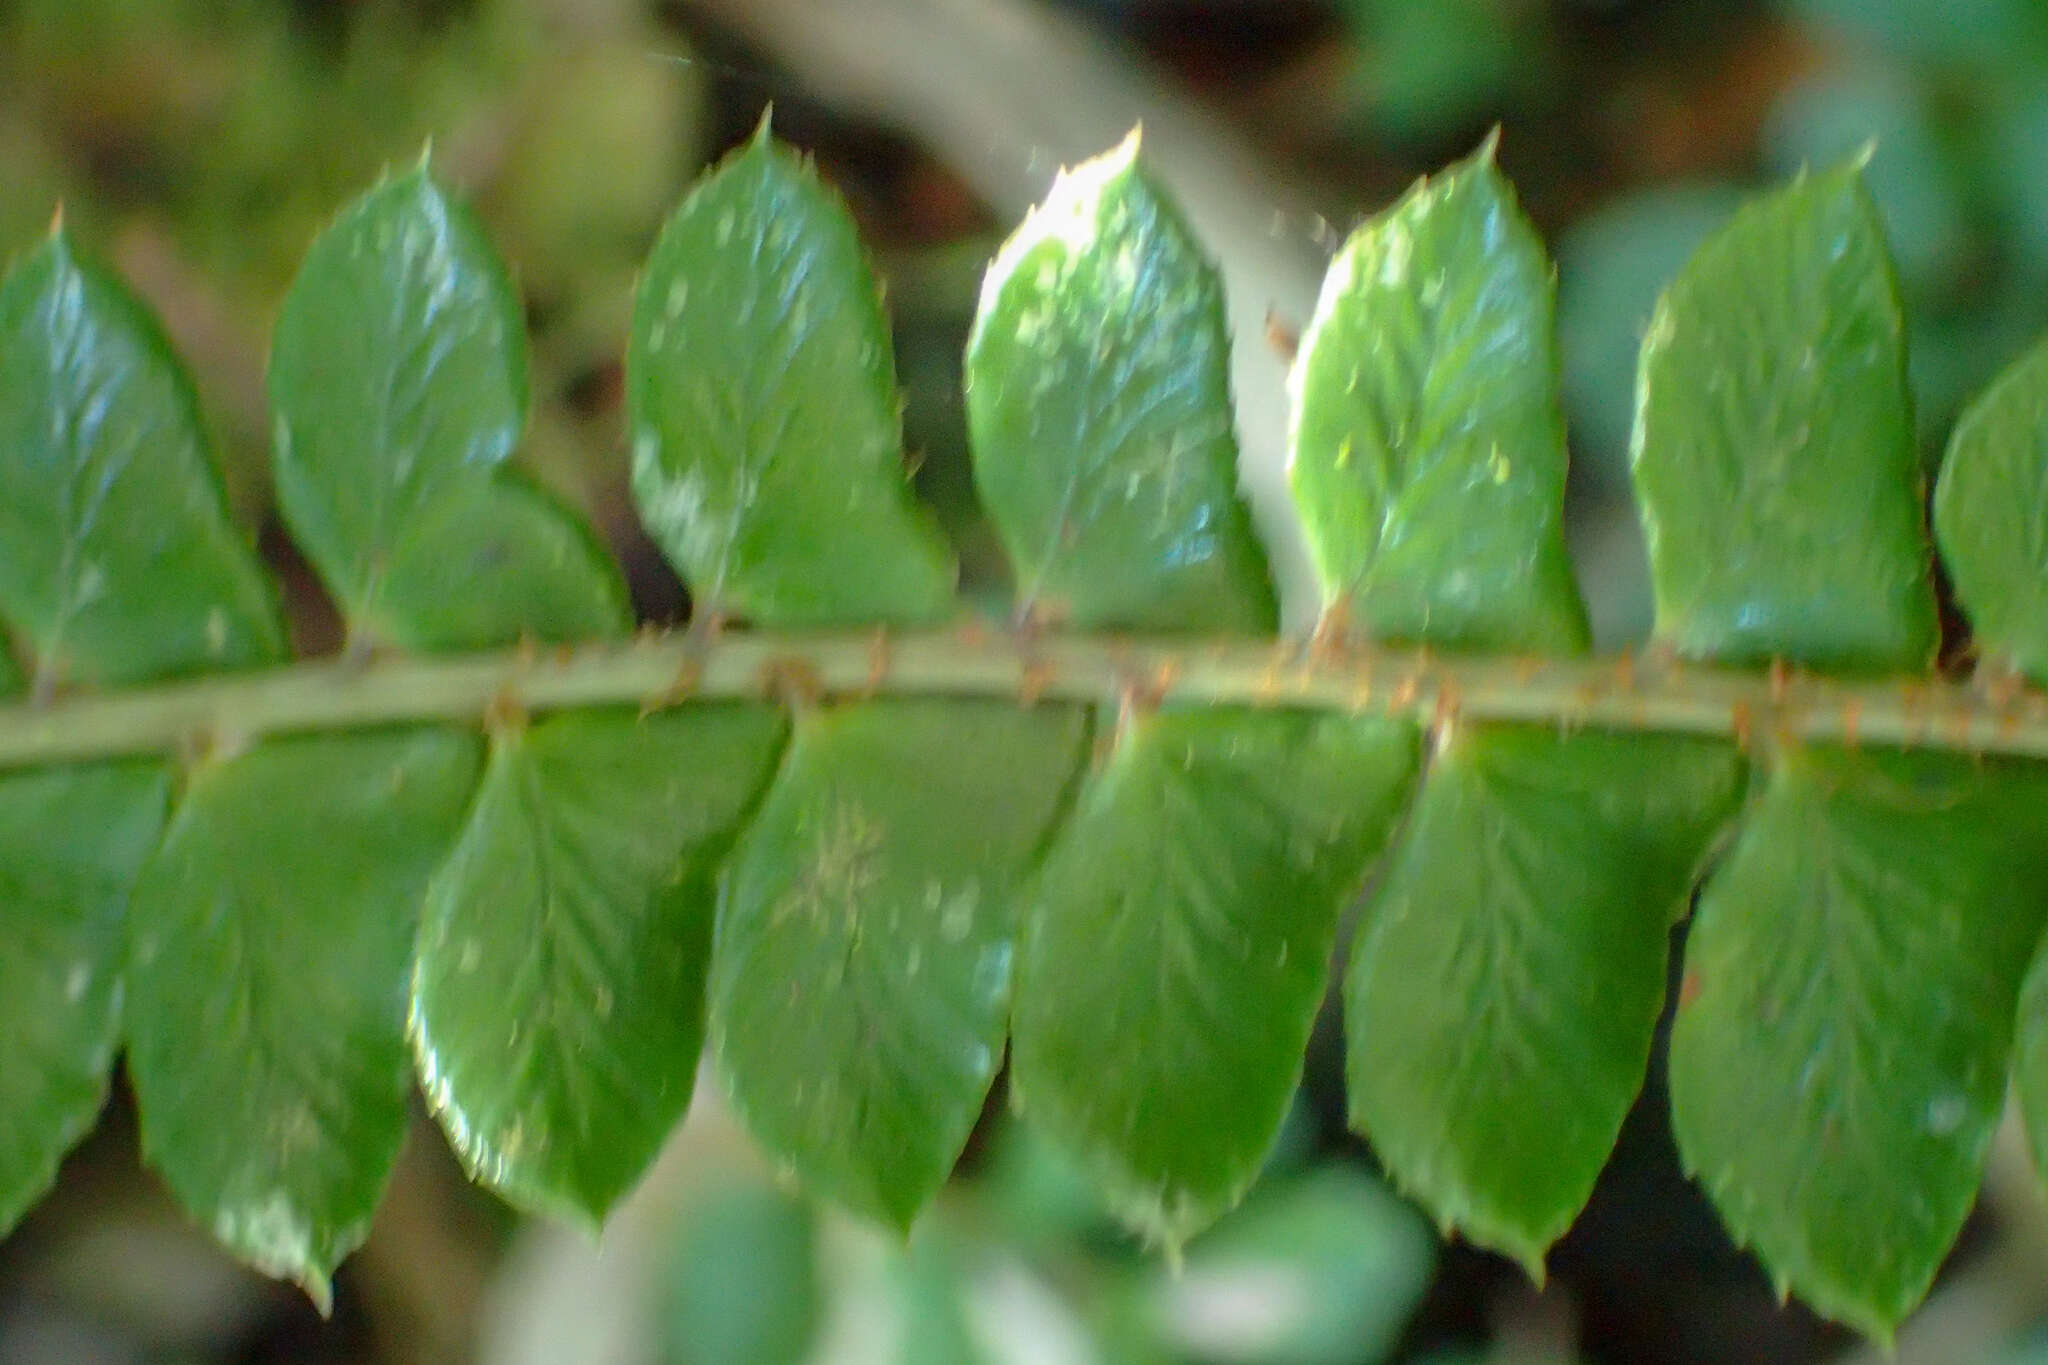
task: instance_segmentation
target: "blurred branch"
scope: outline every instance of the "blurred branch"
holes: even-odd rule
[[[1310,195],[1214,114],[1133,55],[1117,50],[1079,22],[1027,0],[688,0],[685,7],[785,64],[821,97],[910,133],[954,168],[1000,213],[1016,218],[1043,195],[1055,168],[1100,153],[1142,122],[1147,163],[1179,199],[1197,231],[1222,263],[1235,337],[1234,376],[1244,450],[1242,479],[1270,552],[1290,626],[1308,625],[1317,606],[1307,555],[1285,488],[1286,432],[1285,361],[1264,339],[1269,316],[1299,326],[1313,309],[1327,253],[1315,242]]]

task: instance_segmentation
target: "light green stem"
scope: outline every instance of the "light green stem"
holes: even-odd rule
[[[564,649],[520,649],[440,658],[328,659],[124,691],[0,705],[0,768],[124,754],[232,751],[263,735],[423,721],[485,722],[570,707],[633,705],[652,710],[691,699],[938,695],[1065,699],[1142,706],[1166,703],[1304,708],[1407,716],[1431,725],[1461,719],[1732,737],[1750,744],[1802,739],[2048,758],[2048,695],[2031,688],[1923,678],[1837,679],[1704,668],[1653,657],[1534,661],[1505,657],[1444,657],[1425,650],[1322,650],[1295,643],[1208,643],[1149,638],[1012,635],[969,631],[793,633],[732,632],[710,640],[674,632]]]

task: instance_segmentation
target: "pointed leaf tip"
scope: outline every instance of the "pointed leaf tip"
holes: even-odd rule
[[[1662,737],[1556,733],[1533,726],[1467,726],[1439,750],[1360,924],[1343,985],[1350,1116],[1399,1186],[1443,1224],[1456,1225],[1470,1242],[1512,1256],[1539,1277],[1544,1254],[1584,1207],[1640,1088],[1665,992],[1668,930],[1684,905],[1696,868],[1740,798],[1743,765],[1724,743]]]
[[[631,709],[563,713],[543,719],[516,738],[499,737],[462,833],[427,890],[412,979],[411,1036],[423,1091],[469,1171],[518,1206],[572,1219],[594,1234],[607,1212],[637,1181],[690,1100],[703,1034],[703,994],[715,909],[715,869],[772,770],[787,726],[780,712],[765,705],[706,703],[643,717]],[[509,1015],[531,1022],[508,1044],[504,1021]]]
[[[586,524],[509,464],[526,425],[530,383],[523,311],[506,269],[468,206],[439,187],[424,159],[403,175],[387,178],[346,207],[314,242],[286,298],[274,335],[268,385],[275,436],[274,466],[279,504],[286,523],[340,606],[352,637],[410,649],[443,650],[507,643],[524,633],[551,642],[614,634],[627,623],[623,583]],[[480,578],[495,584],[490,594],[473,590]]]
[[[953,611],[956,563],[934,517],[914,496],[902,448],[901,408],[891,338],[877,286],[844,201],[783,145],[759,134],[695,185],[664,226],[638,286],[625,367],[634,501],[655,542],[693,590],[699,608],[778,626],[935,623]]]
[[[0,283],[0,389],[0,499],[11,511],[0,523],[0,609],[45,684],[107,685],[271,662],[286,653],[274,592],[246,539],[233,524],[194,387],[155,315],[119,278],[73,248],[66,234],[57,230],[15,260]]]
[[[1172,1244],[1192,1236],[1236,1203],[1266,1160],[1297,1087],[1309,1030],[1323,997],[1336,923],[1403,804],[1419,758],[1414,730],[1387,720],[1225,710],[1160,712],[1127,725],[1106,763],[1091,775],[1038,874],[1026,914],[1012,1031],[1011,1081],[1037,1128],[1079,1159],[1103,1190],[1118,1217],[1150,1240]]]
[[[2048,851],[2042,774],[2023,766],[1944,755],[1818,748],[1785,750],[1734,842],[1700,893],[1686,949],[1687,970],[1699,984],[1674,1020],[1668,1057],[1673,1128],[1685,1165],[1697,1171],[1732,1235],[1815,1310],[1881,1339],[1921,1301],[1975,1200],[1988,1144],[2005,1100],[2019,987],[2043,922],[2039,891]]]
[[[137,1100],[145,1158],[178,1200],[232,1252],[268,1274],[299,1281],[316,1297],[336,1264],[363,1241],[404,1138],[409,1088],[404,999],[418,907],[431,873],[452,842],[476,780],[479,744],[460,730],[420,729],[272,740],[205,770],[190,786],[166,833],[142,869],[128,908],[129,973],[126,1030],[128,1069]]]
[[[1325,611],[1376,638],[1468,649],[1511,649],[1556,655],[1584,651],[1589,632],[1564,540],[1562,507],[1568,461],[1557,393],[1552,270],[1541,243],[1491,159],[1490,142],[1439,175],[1419,181],[1394,206],[1353,233],[1333,261],[1289,378],[1295,401],[1288,475],[1323,591]]]
[[[1175,204],[1137,165],[1135,140],[1064,173],[1003,247],[986,273],[967,353],[966,397],[976,485],[1010,560],[1020,610],[1035,620],[1081,627],[1269,634],[1278,613],[1264,555],[1238,492],[1237,449],[1229,382],[1229,339],[1221,281]]]
[[[713,1049],[736,1114],[765,1150],[813,1192],[903,1233],[953,1169],[1001,1060],[1010,1011],[1018,885],[1035,861],[1086,751],[1089,715],[1081,708],[924,699],[845,705],[800,715],[779,773],[727,865],[710,989]]]
[[[1743,666],[1780,658],[1841,670],[1925,669],[1934,658],[1938,620],[1922,511],[1922,468],[1913,428],[1899,287],[1876,209],[1852,161],[1752,201],[1698,249],[1662,295],[1641,351],[1631,465],[1650,558],[1657,636],[1684,655]]]

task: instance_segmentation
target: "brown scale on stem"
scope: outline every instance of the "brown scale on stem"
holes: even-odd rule
[[[205,726],[192,729],[181,736],[175,746],[175,758],[178,768],[188,773],[194,769],[226,763],[248,750],[253,738],[245,732],[217,726]]]
[[[1444,679],[1437,688],[1430,725],[1433,733],[1438,736],[1440,742],[1448,737],[1459,717],[1461,701],[1457,686],[1448,679]]]
[[[524,731],[530,722],[528,707],[509,684],[492,695],[486,705],[482,717],[485,730],[493,736],[509,734],[514,735]]]
[[[1416,673],[1404,678],[1394,689],[1389,698],[1389,709],[1394,712],[1404,711],[1413,705],[1419,695],[1421,681],[1420,674]]]
[[[1348,655],[1351,635],[1351,628],[1348,597],[1340,596],[1326,607],[1318,618],[1309,640],[1309,656],[1321,663],[1340,662]]]
[[[2017,671],[2007,666],[2001,666],[1996,668],[1979,670],[1977,677],[1983,695],[1993,706],[2002,710],[2010,709],[2020,698],[2024,691],[2024,680]]]
[[[701,680],[703,668],[701,658],[694,652],[683,658],[674,676],[659,691],[641,701],[640,714],[643,719],[651,714],[680,705],[694,695]]]
[[[1616,657],[1613,668],[1615,688],[1626,693],[1633,693],[1637,686],[1637,675],[1636,662],[1633,652],[1625,646]]]
[[[1150,713],[1160,708],[1180,675],[1181,667],[1179,660],[1170,656],[1160,660],[1148,676],[1131,677],[1118,689],[1122,703],[1141,713]]]
[[[1372,708],[1374,693],[1372,676],[1369,670],[1361,670],[1358,674],[1349,698],[1349,708],[1353,715],[1364,713]]]
[[[768,660],[762,667],[760,674],[760,689],[766,697],[798,710],[815,708],[823,699],[826,693],[824,681],[817,668],[809,659],[794,655],[783,655]]]
[[[1018,694],[1020,705],[1026,707],[1035,706],[1057,678],[1057,669],[1040,655],[1040,648],[1044,632],[1039,620],[1031,613],[1022,613],[1017,619],[1014,634],[1015,645],[1020,659]],[[977,633],[966,637],[973,643],[979,640],[979,623],[970,623],[966,630]]]
[[[1267,343],[1285,364],[1292,365],[1297,357],[1301,340],[1300,330],[1281,317],[1277,310],[1269,307],[1264,318],[1264,336]]]
[[[1025,662],[1020,670],[1018,692],[1019,705],[1025,708],[1034,707],[1044,696],[1057,677],[1057,671],[1051,664],[1041,659],[1033,659]]]

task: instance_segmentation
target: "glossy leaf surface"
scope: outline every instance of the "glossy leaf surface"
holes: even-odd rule
[[[1308,1034],[1324,990],[1336,924],[1400,810],[1417,767],[1419,743],[1411,726],[1383,720],[1221,710],[1162,714],[1130,722],[1104,767],[1091,777],[1029,900],[1015,1024],[1012,1095],[1026,1119],[1081,1158],[1104,1186],[1120,1216],[1147,1236],[1174,1247],[1237,1201],[1260,1169],[1299,1080]]]
[[[333,1266],[364,1237],[403,1135],[411,1077],[404,1032],[408,973],[421,899],[430,876],[456,836],[479,769],[479,741],[468,733],[435,729],[279,740],[197,772],[161,846],[144,868],[131,905],[128,1065],[140,1108],[143,1154],[181,1202],[231,1250],[264,1272],[297,1281],[324,1307]]]
[[[282,654],[285,642],[275,603],[247,541],[231,523],[192,385],[152,316],[116,279],[76,257],[63,235],[55,233],[21,259],[0,283],[0,600],[0,609],[33,655],[45,683],[113,684],[270,662]]]
[[[168,799],[169,777],[160,764],[138,761],[0,774],[0,1040],[0,1236],[51,1185],[62,1155],[89,1129],[100,1113],[118,1040],[126,953],[124,912],[135,876],[162,831]]]
[[[966,360],[966,394],[976,485],[1013,566],[1020,609],[1043,621],[1080,627],[1258,634],[1272,632],[1278,614],[1266,564],[1238,490],[1222,283],[1175,206],[1139,167],[1135,135],[1122,148],[1062,174],[1048,197],[1010,239],[988,270]]]
[[[1940,549],[1982,657],[2015,666],[2036,682],[2048,680],[2048,345],[2038,345],[2002,374],[1955,424],[1934,499],[1934,525]]]
[[[1587,626],[1563,540],[1561,509],[1567,464],[1553,320],[1554,275],[1541,244],[1494,164],[1491,141],[1473,157],[1418,185],[1392,209],[1355,232],[1333,264],[1292,374],[1295,410],[1290,477],[1329,609],[1374,638],[1551,653],[1579,652],[1587,644]]]
[[[1805,178],[1747,205],[1696,253],[1661,298],[1643,345],[1632,466],[1649,546],[1658,636],[1686,655],[1740,664],[1781,656],[1834,670],[1925,669],[1933,659],[1937,630],[1897,285],[1875,210],[1853,165]]]
[[[641,717],[631,710],[570,713],[494,737],[490,762],[461,838],[427,892],[414,979],[412,1032],[425,1090],[456,1150],[476,1176],[520,1205],[597,1222],[640,1175],[688,1103],[702,1042],[703,995],[716,902],[715,870],[773,767],[786,724],[770,707],[708,704]]]
[[[932,518],[910,495],[891,340],[879,293],[846,207],[793,153],[773,143],[764,124],[759,135],[696,186],[664,227],[639,286],[626,365],[634,496],[648,530],[697,595],[699,609],[785,626],[932,622],[951,613],[956,568]]]
[[[1360,926],[1345,980],[1350,1115],[1394,1179],[1447,1229],[1518,1259],[1540,1281],[1544,1252],[1577,1218],[1641,1086],[1666,985],[1667,940],[1710,843],[1740,796],[1743,765],[1727,744],[1487,725],[1457,729],[1435,752],[1425,784]]]
[[[526,344],[520,307],[502,266],[470,212],[445,194],[422,168],[384,182],[349,206],[311,247],[277,322],[269,370],[277,492],[284,518],[359,637],[411,649],[436,650],[503,644],[522,634],[563,641],[612,633],[626,624],[623,589],[615,569],[582,525],[507,466],[525,424],[528,396]]]
[[[1021,709],[1006,702],[907,701],[860,704],[800,715],[781,771],[728,868],[712,980],[713,1045],[736,1111],[773,1159],[792,1169],[810,1189],[887,1224],[905,1229],[956,1162],[1001,1059],[1011,999],[1016,883],[1033,867],[1083,755],[1088,713],[1078,708]]]
[[[1819,1311],[1881,1338],[1920,1301],[1975,1199],[1985,1150],[2003,1104],[2017,992],[2043,922],[2048,785],[2038,771],[1947,756],[1811,749],[1785,751],[1736,842],[1699,897],[1669,1058],[1673,1119],[1682,1159],[1709,1192],[1736,1239],[1754,1245],[1773,1277]]]

